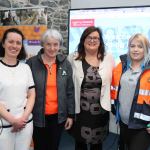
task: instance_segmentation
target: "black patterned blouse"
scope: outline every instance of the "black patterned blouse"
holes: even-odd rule
[[[98,69],[100,68],[92,66],[85,61],[84,60],[82,64],[84,73],[84,79],[82,83],[81,90],[81,98],[80,102],[81,112],[76,117],[76,121],[73,127],[73,134],[77,141],[79,141],[92,144],[96,144],[100,143],[104,140],[108,133],[108,129],[109,113],[102,108],[100,104],[100,98],[102,82],[101,78],[98,72]]]

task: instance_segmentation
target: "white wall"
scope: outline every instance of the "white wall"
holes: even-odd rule
[[[97,7],[95,8],[106,7],[112,7],[127,6],[135,6],[146,5],[150,5],[150,0],[71,0],[71,7],[72,9],[79,8],[93,8]]]

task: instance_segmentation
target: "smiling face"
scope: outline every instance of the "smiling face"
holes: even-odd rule
[[[51,59],[49,58],[55,58],[60,48],[60,41],[54,38],[51,37],[46,40],[46,41],[43,45],[44,50],[44,54],[47,58]]]
[[[93,32],[86,37],[84,43],[85,53],[97,54],[99,46],[100,46],[100,40],[99,33],[96,31]]]
[[[142,43],[139,39],[135,38],[131,41],[131,42],[129,46],[129,54],[132,61],[137,62],[141,62],[144,58],[145,51]]]
[[[19,54],[21,50],[23,42],[22,44],[22,36],[17,33],[11,32],[10,31],[7,35],[7,36],[4,42],[3,43],[3,47],[5,50],[5,52],[4,57],[13,58],[17,58],[17,57]]]

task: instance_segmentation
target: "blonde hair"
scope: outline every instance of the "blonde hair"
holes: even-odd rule
[[[131,42],[135,39],[139,40],[139,43],[140,41],[144,50],[144,57],[148,57],[147,56],[149,52],[150,47],[150,43],[149,40],[145,37],[147,36],[142,35],[144,34],[138,33],[133,35],[132,35],[129,40],[128,45],[128,54],[129,54]]]

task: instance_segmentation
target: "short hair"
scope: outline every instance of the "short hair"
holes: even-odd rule
[[[49,38],[53,38],[59,41],[59,42],[62,47],[63,41],[63,39],[61,34],[58,30],[54,29],[49,29],[42,35],[41,40],[41,46],[45,45],[43,44],[46,43],[47,39]]]
[[[87,27],[83,32],[81,36],[80,41],[78,45],[78,49],[77,51],[79,55],[78,56],[76,59],[76,60],[80,59],[82,60],[84,59],[86,54],[85,53],[84,43],[87,36],[93,32],[97,31],[99,35],[100,40],[100,44],[98,50],[97,57],[99,60],[103,60],[105,52],[105,46],[103,38],[101,29],[97,27],[93,26],[89,26],[91,27]]]
[[[144,36],[144,35],[140,33],[135,33],[137,34],[132,35],[129,40],[128,45],[128,52],[129,54],[131,42],[135,39],[138,39],[141,43],[143,47],[144,51],[144,57],[146,57],[148,55],[150,46],[149,40],[145,37],[147,36]]]
[[[26,58],[26,53],[23,42],[24,40],[25,39],[23,34],[19,29],[15,28],[10,28],[6,30],[3,35],[0,45],[0,57],[4,57],[5,53],[5,47],[4,49],[3,45],[5,42],[7,38],[7,35],[10,33],[15,33],[19,34],[22,38],[22,47],[19,54],[18,54],[17,58],[18,60],[22,60]]]

